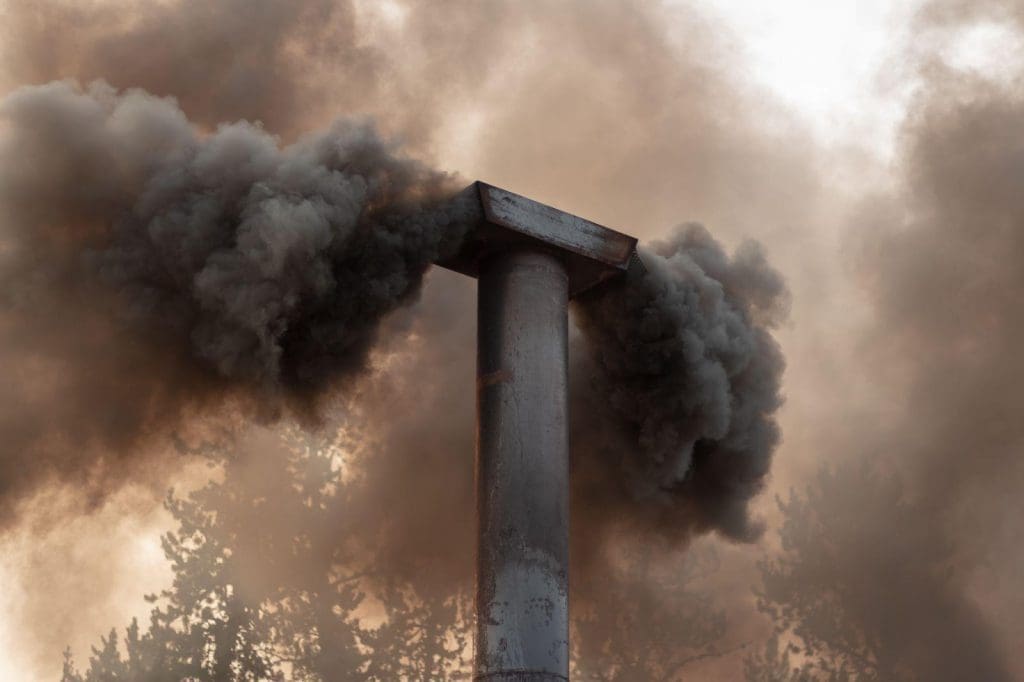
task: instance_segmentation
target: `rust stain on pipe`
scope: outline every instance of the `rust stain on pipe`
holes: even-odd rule
[[[477,377],[477,389],[480,390],[494,384],[507,381],[512,378],[512,373],[506,370],[498,370],[481,376]]]

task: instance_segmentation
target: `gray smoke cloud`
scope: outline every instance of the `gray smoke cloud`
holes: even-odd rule
[[[758,93],[742,92],[733,76],[734,54],[700,13],[655,2],[572,2],[537,5],[503,2],[396,3],[399,16],[382,22],[371,3],[326,2],[80,3],[55,1],[7,3],[1,29],[5,76],[13,84],[72,77],[173,96],[204,141],[223,121],[253,120],[287,144],[342,112],[371,114],[384,131],[398,134],[407,148],[424,157],[462,128],[472,133],[474,175],[638,235],[649,236],[681,216],[702,216],[727,243],[752,225],[761,230],[775,261],[791,233],[808,221],[806,206],[787,197],[815,195],[818,179],[806,160],[807,139]],[[182,465],[175,453],[150,453],[168,432],[233,417],[235,403],[255,404],[260,417],[297,407],[306,417],[311,387],[279,388],[266,377],[295,378],[288,361],[274,363],[273,343],[211,347],[198,356],[192,338],[134,333],[154,317],[146,306],[119,307],[136,289],[125,256],[148,245],[130,240],[109,251],[84,242],[99,235],[111,208],[81,201],[80,244],[50,239],[64,255],[89,252],[82,262],[108,277],[64,300],[47,302],[58,314],[4,319],[2,347],[20,371],[18,384],[3,397],[4,432],[31,444],[58,436],[67,464],[55,458],[25,469],[40,490],[67,466],[65,481],[88,488],[99,505],[103,492],[138,479],[164,485]],[[469,579],[472,536],[472,392],[452,388],[472,385],[472,289],[464,279],[435,270],[416,310],[400,309],[382,319],[369,374],[345,372],[344,420],[357,420],[367,448],[352,463],[364,483],[345,511],[390,571],[443,591]],[[693,448],[715,453],[715,466],[699,464],[708,480],[733,487],[698,503],[692,477],[660,491],[669,469],[654,458],[665,453],[679,470],[689,451],[688,436],[658,448],[641,449],[636,422],[590,394],[611,380],[577,339],[574,343],[574,414],[592,408],[622,423],[612,430],[620,451],[574,449],[573,556],[577,605],[591,559],[614,543],[612,530],[623,524],[683,543],[695,532],[717,528],[748,539],[754,534],[745,510],[768,452],[737,457],[706,432]],[[83,193],[69,180],[64,194],[48,195],[37,207],[72,206]],[[49,641],[52,625],[39,619],[25,625],[39,642]],[[677,405],[657,419],[663,426],[690,416]],[[677,288],[712,286],[709,278],[686,275]],[[103,178],[115,164],[98,159],[87,178]],[[28,277],[20,287],[38,300],[47,289]],[[208,290],[215,310],[228,309],[212,281]],[[732,292],[722,310],[747,306]],[[114,193],[118,207],[134,194],[126,187]],[[694,410],[710,421],[722,404]],[[228,358],[231,376],[223,376],[214,358]],[[709,498],[719,494],[731,501],[716,509]],[[728,433],[746,429],[730,414]],[[735,371],[725,356],[708,360]],[[123,298],[110,298],[120,285],[128,285]],[[51,661],[67,639],[54,640]],[[739,467],[735,473],[713,470],[732,463]],[[634,625],[639,638],[647,621]]]
[[[764,485],[779,436],[776,420],[784,361],[771,332],[786,316],[789,295],[779,274],[767,262],[758,244],[748,241],[730,255],[702,226],[681,226],[671,239],[653,242],[641,251],[648,272],[635,271],[623,280],[593,291],[571,306],[577,330],[571,337],[570,397],[572,477],[573,575],[596,575],[625,531],[657,546],[683,548],[697,535],[716,531],[739,541],[753,541],[762,528],[750,515],[749,502]],[[471,580],[472,565],[463,559],[473,548],[473,393],[457,389],[473,383],[474,293],[451,273],[435,272],[409,336],[398,331],[383,341],[389,361],[385,375],[360,387],[355,415],[367,444],[356,466],[367,484],[357,489],[350,509],[374,549],[394,573],[443,590]],[[586,578],[573,582],[577,601],[592,599]],[[397,414],[385,430],[372,426],[372,415]],[[419,501],[410,512],[409,500]]]
[[[15,90],[3,102],[5,154],[32,162],[5,168],[0,186],[7,227],[10,330],[28,339],[34,323],[58,338],[65,307],[74,307],[102,337],[96,345],[111,350],[114,335],[127,334],[136,380],[129,386],[118,385],[129,368],[118,363],[102,371],[94,360],[66,346],[56,350],[64,366],[89,365],[89,381],[109,382],[115,401],[95,400],[53,423],[69,422],[73,435],[63,447],[46,441],[46,425],[29,423],[13,409],[11,418],[27,424],[20,439],[24,459],[6,479],[10,506],[51,473],[89,472],[99,493],[110,474],[105,455],[79,455],[65,468],[56,454],[79,442],[128,453],[153,432],[167,433],[187,422],[187,411],[218,410],[214,403],[231,397],[254,405],[267,418],[285,409],[316,420],[316,403],[328,388],[363,369],[381,318],[416,295],[428,264],[456,247],[475,210],[461,200],[434,210],[421,210],[452,194],[452,178],[403,157],[367,124],[343,123],[284,147],[257,124],[226,124],[204,136],[173,102],[138,90],[120,92],[99,81],[83,89],[66,82]],[[777,436],[773,421],[782,363],[776,356],[760,365],[750,357],[778,352],[762,329],[750,330],[752,306],[771,307],[771,301],[744,301],[750,294],[771,299],[784,289],[775,274],[762,275],[769,292],[725,281],[760,259],[750,246],[731,264],[711,238],[691,230],[677,249],[663,244],[639,293],[601,295],[580,309],[603,373],[584,394],[611,395],[612,413],[637,430],[636,438],[619,440],[613,477],[623,465],[630,475],[633,499],[652,499],[671,489],[686,503],[672,533],[718,529],[733,537],[754,537],[744,507],[763,481]],[[651,332],[651,311],[660,306],[667,336],[655,345],[615,347]],[[640,388],[637,373],[653,352],[671,356]],[[706,317],[685,311],[696,289],[711,308]],[[610,334],[602,315],[618,317],[619,339]],[[644,399],[624,411],[630,391]],[[583,439],[578,451],[601,450]],[[712,302],[716,290],[729,301]]]
[[[245,123],[222,125],[209,135],[199,135],[174,102],[137,91],[120,93],[99,82],[82,89],[66,82],[14,90],[0,105],[4,127],[0,156],[23,160],[0,168],[0,194],[4,231],[4,328],[32,353],[55,351],[60,398],[74,405],[71,411],[32,421],[13,404],[3,415],[20,438],[6,444],[0,495],[5,513],[48,475],[106,477],[108,450],[134,451],[148,435],[173,431],[194,408],[217,409],[218,403],[235,396],[270,417],[284,410],[315,421],[317,402],[333,387],[364,370],[382,316],[415,298],[430,262],[454,249],[475,218],[474,204],[452,199],[452,179],[398,153],[366,123],[341,122],[284,148],[260,127]],[[98,340],[80,353],[78,334]],[[54,443],[51,428],[68,436]]]
[[[920,66],[921,88],[913,101],[900,140],[899,185],[874,201],[860,215],[867,228],[854,239],[860,250],[856,268],[872,299],[876,319],[865,336],[862,362],[871,369],[879,387],[895,398],[892,417],[870,441],[883,451],[898,453],[891,465],[906,483],[906,503],[918,514],[898,532],[931,540],[915,559],[897,550],[880,553],[879,562],[905,558],[905,572],[935,573],[935,556],[945,556],[949,571],[932,596],[901,612],[881,588],[872,601],[908,632],[906,651],[933,649],[934,641],[972,641],[940,655],[921,656],[922,679],[954,680],[970,674],[989,679],[1016,679],[1023,673],[1012,651],[1021,634],[1019,590],[1012,586],[1024,562],[1018,547],[1022,532],[1020,495],[1024,472],[1018,456],[1024,437],[1020,419],[1022,368],[1013,358],[1024,339],[1024,321],[1019,304],[1024,256],[1024,209],[1020,197],[1024,102],[1019,63],[1008,62],[1005,74],[963,73],[934,52],[926,51]],[[940,2],[927,6],[919,18],[921,30],[938,44],[951,44],[966,30],[988,20],[1022,35],[1024,15],[1017,4]],[[891,519],[875,518],[879,534],[894,532]]]
[[[372,76],[381,59],[372,49],[359,47],[353,3],[318,0],[285,3],[274,0],[233,0],[202,5],[188,2],[142,3],[121,0],[85,6],[77,2],[28,3],[17,0],[6,4],[3,53],[6,75],[16,85],[73,77],[85,83],[101,78],[119,89],[141,87],[158,96],[175,96],[192,121],[209,130],[226,121],[257,119],[275,133],[293,135],[309,130],[309,116],[323,116],[327,98],[338,96],[335,88],[324,87],[324,68],[330,65],[330,76],[354,99],[357,91],[365,98],[377,80]],[[74,39],[47,39],[73,33]],[[297,113],[295,103],[302,100],[302,111]]]
[[[845,244],[852,278],[866,296],[872,316],[859,333],[848,376],[862,372],[870,386],[869,419],[856,420],[854,402],[824,425],[834,431],[821,454],[830,469],[783,500],[782,552],[767,568],[763,588],[781,622],[802,613],[797,632],[817,653],[830,652],[833,661],[846,659],[871,679],[956,681],[965,679],[1012,680],[1024,675],[1016,650],[1022,634],[1019,574],[1024,565],[1021,490],[1024,474],[1019,455],[1024,437],[1020,418],[1022,367],[1016,358],[1024,338],[1024,318],[1018,298],[1024,282],[1024,205],[1021,201],[1024,105],[1019,59],[1000,59],[997,68],[981,71],[956,64],[955,48],[972,30],[997,28],[1024,36],[1024,16],[1018,3],[941,1],[925,3],[913,20],[913,34],[897,65],[915,86],[897,141],[892,180],[885,188],[864,198],[853,213]]]
[[[587,500],[585,515],[610,513],[604,498],[615,498],[615,490],[628,494],[625,498],[645,502],[650,509],[640,512],[654,527],[679,540],[714,529],[735,540],[752,540],[760,533],[760,525],[749,517],[748,502],[762,489],[780,433],[774,416],[781,403],[780,386],[785,360],[770,331],[785,318],[789,296],[780,274],[769,266],[758,243],[744,242],[731,257],[702,225],[679,227],[674,236],[641,251],[643,267],[634,267],[624,281],[583,297],[575,307],[582,336],[590,346],[581,348],[574,394],[579,405],[573,405],[575,466],[583,471],[577,493]],[[597,461],[606,473],[595,471]]]
[[[137,91],[119,92],[99,81],[83,89],[64,81],[16,90],[3,100],[4,154],[32,162],[5,168],[0,178],[7,244],[5,316],[12,334],[41,340],[34,348],[63,369],[61,396],[73,390],[73,411],[32,422],[14,406],[5,415],[18,435],[16,455],[5,458],[3,502],[7,517],[43,484],[86,477],[97,500],[134,471],[149,443],[183,428],[203,410],[216,415],[231,400],[267,419],[284,412],[316,422],[319,400],[364,369],[383,317],[416,296],[429,263],[457,248],[464,233],[479,216],[470,198],[452,199],[452,179],[399,155],[367,125],[344,122],[285,147],[258,126],[236,122],[201,136],[172,101]],[[785,288],[756,245],[746,244],[731,260],[705,230],[692,227],[644,255],[650,272],[632,275],[623,286],[602,288],[579,305],[581,325],[597,368],[590,386],[576,385],[574,414],[616,429],[613,440],[590,438],[600,429],[574,426],[580,471],[600,471],[603,489],[585,478],[584,498],[619,498],[616,514],[682,540],[711,529],[748,541],[757,535],[745,506],[762,485],[778,435],[774,419],[783,362],[767,328],[777,321]],[[76,336],[66,325],[69,310],[100,335],[96,346],[48,345]],[[612,527],[622,521],[585,511],[583,524]],[[131,357],[130,367],[120,361],[123,346]],[[54,442],[52,426],[69,436]],[[612,483],[626,475],[627,488]]]

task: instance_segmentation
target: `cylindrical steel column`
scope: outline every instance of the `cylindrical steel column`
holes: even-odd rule
[[[567,332],[568,276],[560,258],[541,250],[515,250],[490,256],[479,268],[478,295],[477,455],[476,466],[478,521],[477,620],[474,680],[492,682],[560,682],[568,679],[568,548],[569,544],[568,509]]]

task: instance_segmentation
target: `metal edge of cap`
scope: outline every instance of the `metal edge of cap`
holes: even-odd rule
[[[637,242],[635,238],[550,206],[492,185],[477,181],[486,221],[511,229],[566,251],[617,268],[625,268]]]
[[[636,251],[636,238],[550,206],[481,181],[476,181],[462,192],[475,188],[483,210],[483,221],[471,234],[457,255],[436,264],[475,278],[479,259],[493,250],[533,243],[539,244],[563,254],[570,277],[570,295],[575,296],[610,278],[627,271]]]

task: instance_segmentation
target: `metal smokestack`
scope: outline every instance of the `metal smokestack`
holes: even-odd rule
[[[477,617],[474,680],[496,682],[554,682],[568,679],[569,657],[568,571],[569,567],[568,299],[626,270],[635,251],[636,239],[479,181],[464,191],[480,199],[483,218],[457,257],[440,265],[478,278],[477,447],[476,460],[478,532],[476,605]]]

